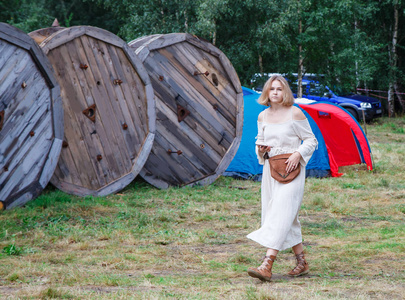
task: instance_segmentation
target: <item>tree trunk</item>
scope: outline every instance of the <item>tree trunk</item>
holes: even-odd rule
[[[400,94],[400,89],[398,83],[396,82],[395,81],[394,86],[395,92],[401,106],[402,110],[402,112],[405,112],[405,99],[403,99],[401,92]]]
[[[394,87],[393,83],[391,83],[389,84],[388,97],[388,117],[393,117],[394,115]]]
[[[213,20],[214,26],[214,31],[212,37],[212,43],[215,47],[216,43],[216,32],[217,34],[216,25],[216,21],[215,19]]]
[[[298,77],[297,75],[298,80],[297,93],[297,98],[302,98],[303,95],[302,90],[302,83],[303,67],[303,63],[302,46],[301,41],[298,46],[299,54]],[[298,5],[299,24],[299,37],[301,36],[302,32],[302,20],[300,14],[301,9],[300,8],[300,1],[298,1],[299,7]]]
[[[263,76],[264,71],[263,69],[262,56],[259,54],[258,58],[259,62],[259,66],[260,74],[262,74]]]
[[[388,98],[388,113],[389,117],[393,117],[395,112],[394,105],[394,87],[396,84],[397,79],[396,78],[396,74],[395,70],[397,66],[398,57],[397,55],[397,51],[396,46],[397,48],[398,34],[398,21],[399,17],[398,10],[399,12],[398,4],[398,0],[397,0],[395,1],[394,2],[394,25],[392,42],[392,46],[390,55],[391,59],[390,78]]]

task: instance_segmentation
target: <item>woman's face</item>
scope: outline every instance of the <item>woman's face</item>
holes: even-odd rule
[[[281,82],[277,80],[274,80],[271,85],[269,92],[269,99],[271,103],[281,103],[283,100],[283,87]]]

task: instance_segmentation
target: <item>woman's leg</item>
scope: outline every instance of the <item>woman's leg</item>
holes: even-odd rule
[[[298,244],[292,247],[293,252],[294,250],[295,255],[302,253],[304,249],[303,246],[303,244],[301,243]]]
[[[297,263],[296,267],[287,274],[294,277],[295,277],[303,275],[308,273],[309,271],[309,267],[307,262],[306,262],[303,250],[304,250],[303,247],[302,243],[301,243],[292,247],[296,257]]]
[[[276,257],[278,253],[278,250],[273,249],[269,248],[268,248],[266,252],[266,256],[274,256]]]
[[[248,274],[252,277],[260,279],[262,281],[269,281],[271,280],[272,272],[271,273],[273,262],[275,261],[278,250],[268,248],[266,252],[266,257],[265,255],[262,265],[257,268],[249,268],[248,270]]]

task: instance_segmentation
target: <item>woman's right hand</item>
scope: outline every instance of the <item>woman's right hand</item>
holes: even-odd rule
[[[262,145],[258,145],[258,151],[261,153],[269,152],[271,150],[271,146]]]

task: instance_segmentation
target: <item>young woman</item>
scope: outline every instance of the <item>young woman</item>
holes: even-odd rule
[[[294,100],[291,90],[287,82],[282,76],[274,75],[266,83],[258,102],[269,107],[258,115],[258,132],[256,144],[256,151],[259,163],[264,165],[262,178],[261,193],[262,208],[261,213],[261,228],[251,233],[247,237],[252,240],[267,248],[266,255],[262,264],[257,268],[248,268],[248,274],[263,281],[270,281],[272,275],[271,270],[278,251],[292,247],[296,256],[297,264],[295,268],[287,274],[291,276],[299,276],[309,273],[309,268],[304,256],[300,223],[298,219],[298,215],[303,197],[305,178],[305,167],[317,145],[317,141],[303,112],[297,107],[293,106]],[[285,153],[293,153],[285,162],[286,173],[290,173],[297,168],[301,168],[299,175],[289,183],[281,183],[272,177],[268,158]]]

